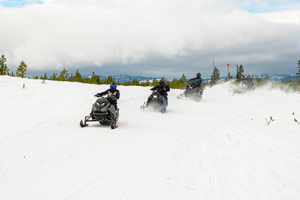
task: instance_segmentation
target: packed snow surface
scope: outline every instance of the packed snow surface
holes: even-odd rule
[[[139,109],[150,93],[149,87],[119,86],[121,97],[118,104],[120,109],[119,128],[113,130],[98,123],[93,123],[83,129],[79,125],[80,120],[89,113],[95,100],[94,94],[105,90],[109,86],[66,82],[47,81],[44,85],[41,80],[33,80],[0,76],[0,200],[7,200],[122,200],[295,200],[300,199],[300,125],[294,119],[300,120],[300,94],[283,92],[275,88],[265,87],[243,93],[236,93],[231,83],[220,84],[214,87],[204,89],[203,101],[179,100],[175,97],[182,90],[171,90],[169,94],[169,103],[168,112],[164,114],[157,112],[143,111]],[[270,121],[271,116],[274,121]]]

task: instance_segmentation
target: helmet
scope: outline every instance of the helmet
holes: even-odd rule
[[[117,84],[114,82],[113,81],[110,85],[111,90],[112,89],[116,89],[117,88]]]
[[[159,85],[164,85],[165,84],[163,79],[161,79],[160,78]]]
[[[196,75],[198,77],[202,76],[200,75],[202,74],[198,72]]]

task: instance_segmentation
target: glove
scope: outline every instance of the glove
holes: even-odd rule
[[[116,100],[116,97],[113,95],[112,94],[109,98],[112,100]]]
[[[100,95],[96,94],[97,95],[93,95],[96,97],[100,97]]]

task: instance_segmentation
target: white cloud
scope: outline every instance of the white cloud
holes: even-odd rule
[[[253,63],[256,54],[259,62],[264,62],[265,59],[276,60],[282,51],[287,56],[294,56],[293,52],[300,51],[300,45],[298,37],[299,30],[299,15],[295,15],[292,19],[285,17],[281,23],[274,23],[275,17],[270,14],[252,14],[238,9],[235,0],[230,1],[220,0],[203,1],[193,0],[188,1],[182,0],[87,0],[83,1],[73,0],[48,0],[40,5],[32,5],[21,8],[6,8],[0,7],[0,54],[5,54],[10,64],[17,65],[22,59],[33,69],[39,69],[69,67],[100,66],[109,63],[134,63],[149,59],[153,56],[166,58],[172,60],[179,57],[197,54],[208,56],[209,62],[212,56],[219,57],[219,60],[234,59],[234,62]],[[285,16],[292,16],[294,12],[286,11]]]
[[[296,25],[300,26],[300,9],[298,10],[280,11],[267,13],[259,14],[257,14],[257,15],[270,22],[275,23],[285,24]]]

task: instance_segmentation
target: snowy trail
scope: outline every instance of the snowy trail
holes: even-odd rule
[[[300,120],[300,95],[295,93],[287,94],[275,89],[263,88],[243,94],[233,95],[229,83],[205,89],[203,102],[197,102],[175,99],[180,90],[172,90],[169,95],[168,114],[142,111],[138,108],[147,98],[150,93],[149,88],[118,86],[122,96],[119,102],[120,112],[119,128],[114,130],[95,123],[85,128],[79,127],[79,121],[90,112],[91,106],[95,99],[93,95],[107,88],[108,86],[48,81],[43,85],[40,80],[30,80],[0,76],[0,103],[5,106],[1,108],[0,124],[0,199],[52,199],[92,199],[111,200],[118,199],[139,200],[168,199],[247,200],[285,199],[290,200],[300,198],[300,126],[293,121],[294,117]],[[271,116],[276,120],[266,127],[265,119]],[[23,82],[27,86],[22,89]]]

